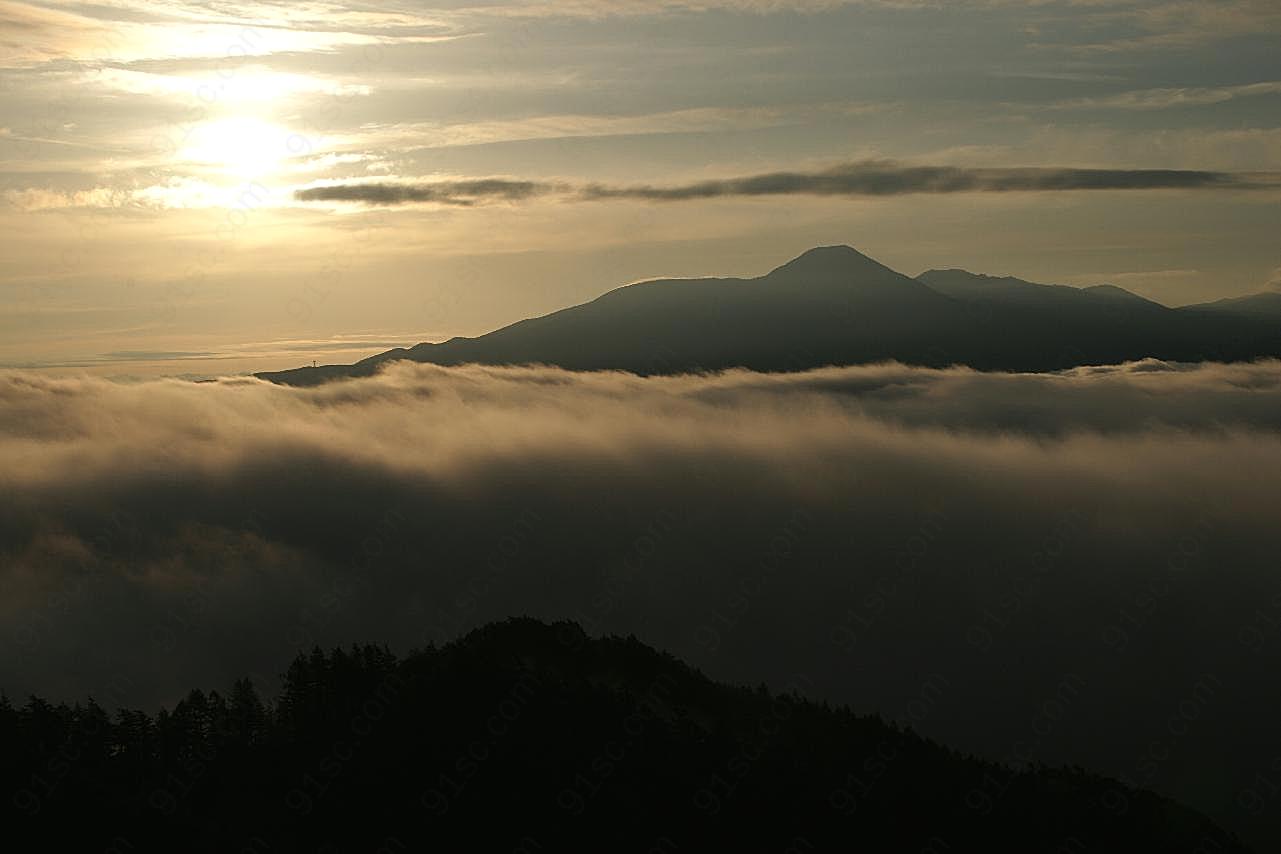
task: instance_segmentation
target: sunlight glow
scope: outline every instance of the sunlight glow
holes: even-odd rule
[[[193,128],[186,146],[179,151],[178,158],[189,162],[211,166],[220,174],[241,179],[262,178],[279,171],[284,161],[293,155],[305,153],[305,141],[282,126],[253,117],[240,116],[221,119],[200,124]]]

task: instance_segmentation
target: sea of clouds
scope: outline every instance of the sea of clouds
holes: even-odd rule
[[[148,707],[252,673],[268,694],[293,653],[312,646],[383,640],[398,652],[449,640],[474,625],[515,614],[577,619],[592,633],[633,633],[723,679],[803,685],[810,694],[900,720],[946,743],[1005,761],[1071,761],[1177,797],[1246,832],[1270,841],[1281,773],[1281,572],[1281,362],[1187,366],[1152,361],[1039,375],[925,369],[886,364],[771,376],[747,372],[652,378],[554,369],[394,365],[377,377],[302,389],[248,379],[124,381],[0,372],[0,689],[17,700],[29,693]]]

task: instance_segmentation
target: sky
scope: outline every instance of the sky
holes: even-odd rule
[[[121,374],[221,374],[353,359],[398,345],[472,334],[592,298],[622,283],[661,276],[759,275],[816,244],[847,243],[909,275],[944,266],[1065,284],[1113,283],[1173,306],[1281,287],[1281,5],[1272,0],[822,0],[785,4],[760,0],[477,0],[471,3],[58,2],[0,1],[0,365]]]

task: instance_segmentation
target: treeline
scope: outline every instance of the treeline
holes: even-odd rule
[[[961,756],[891,724],[799,699],[794,693],[722,686],[632,639],[590,640],[576,625],[514,620],[482,628],[455,643],[399,659],[382,646],[366,646],[300,655],[285,671],[279,696],[268,703],[243,679],[226,691],[196,691],[154,716],[135,710],[108,711],[91,700],[67,706],[32,698],[20,706],[0,701],[0,741],[6,834],[17,851],[182,852],[615,851],[739,850],[793,852],[865,849],[922,852],[1230,852],[1244,849],[1205,818],[1164,799],[1074,769],[1010,768]]]

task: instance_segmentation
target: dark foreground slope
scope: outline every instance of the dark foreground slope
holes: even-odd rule
[[[457,643],[399,660],[377,647],[299,657],[287,671],[280,700],[266,708],[243,680],[226,696],[196,692],[154,719],[132,711],[110,719],[99,706],[54,707],[33,699],[22,709],[0,708],[8,851],[222,852],[405,851],[755,851],[1228,852],[1245,850],[1202,816],[1165,799],[1075,769],[1014,769],[962,756],[879,720],[803,701],[790,689],[784,694],[721,685],[632,639],[590,640],[576,625],[514,620],[477,630]]]
[[[931,271],[913,280],[846,246],[815,248],[758,279],[653,280],[616,289],[591,302],[514,324],[476,338],[459,338],[386,351],[357,363],[257,374],[264,379],[294,385],[311,385],[337,378],[372,375],[383,363],[399,359],[438,364],[548,364],[576,370],[619,369],[646,375],[743,367],[761,371],[786,371],[888,360],[939,367],[960,363],[984,370],[1043,371],[1088,364],[1110,364],[1149,357],[1178,361],[1229,361],[1281,355],[1281,326],[1274,315],[1222,306],[1213,311],[1170,309],[1115,287],[1067,288],[979,276],[962,271]]]

